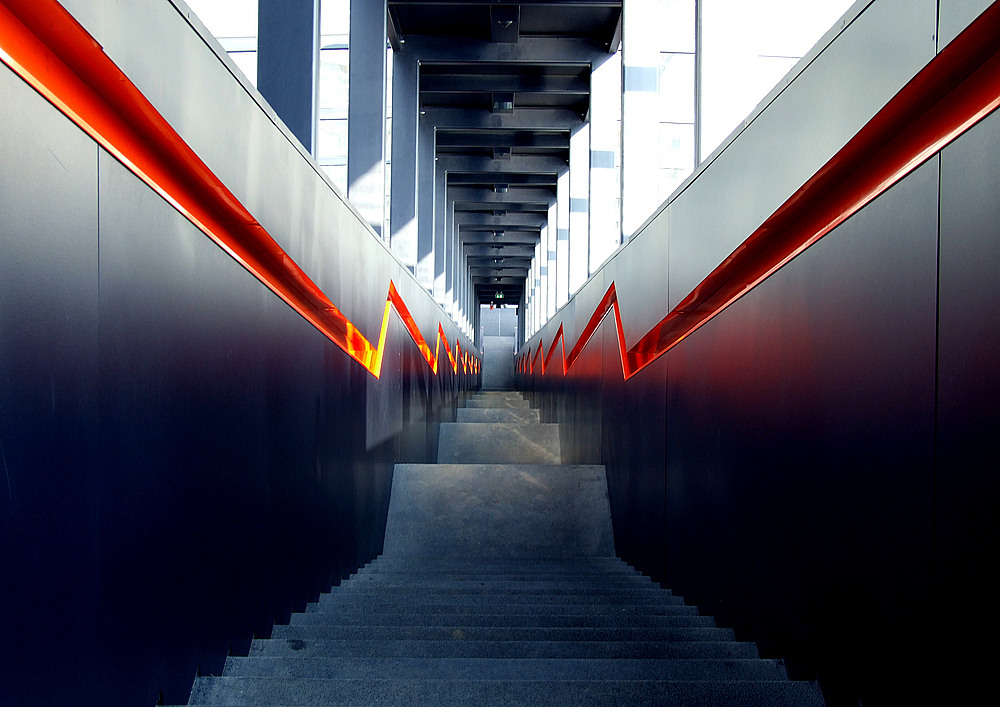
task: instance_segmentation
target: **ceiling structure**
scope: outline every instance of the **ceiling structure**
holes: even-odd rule
[[[499,4],[475,0],[388,0],[388,35],[394,49],[419,52],[419,109],[434,125],[434,151],[436,164],[445,170],[445,199],[451,220],[448,235],[462,251],[462,263],[472,278],[476,303],[518,303],[523,299],[532,260],[556,197],[558,176],[569,168],[570,139],[573,128],[588,120],[591,101],[591,61],[575,48],[585,46],[587,52],[614,53],[620,44],[622,0],[527,0],[514,4]],[[420,47],[434,47],[433,51],[421,52]]]

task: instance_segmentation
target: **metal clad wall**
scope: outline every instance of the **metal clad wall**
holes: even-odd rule
[[[938,595],[953,599],[954,611],[938,612],[940,638],[949,670],[990,675],[989,652],[969,636],[973,629],[990,635],[996,628],[995,583],[991,571],[1000,550],[997,503],[1000,492],[996,465],[997,432],[1000,428],[1000,367],[996,364],[1000,345],[1000,174],[997,157],[1000,148],[1000,115],[992,114],[942,153],[937,456],[935,479],[935,558],[934,585]]]
[[[672,498],[668,514],[668,583],[745,636],[758,640],[765,653],[786,653],[792,674],[809,678],[817,669],[829,698],[860,696],[865,704],[890,697],[921,657],[922,613],[931,599],[929,591],[933,453],[937,164],[931,161],[669,353],[666,485],[684,489],[684,498]]]
[[[98,147],[5,67],[0,67],[0,263],[0,463],[3,469],[0,498],[0,588],[5,619],[0,649],[0,691],[6,703],[10,695],[41,693],[53,682],[51,671],[32,670],[22,662],[71,646],[79,646],[99,628],[98,617],[84,609],[101,602],[100,547],[100,481],[93,472],[98,460],[98,336],[97,177]],[[52,194],[59,194],[58,204],[39,210]],[[101,678],[84,673],[79,679],[91,686]]]
[[[0,688],[2,704],[152,705],[161,689],[167,703],[184,703],[197,670],[219,672],[228,651],[245,652],[250,642],[381,550],[394,462],[434,459],[439,422],[451,419],[463,390],[476,384],[476,376],[454,375],[442,348],[440,374],[435,376],[396,316],[391,316],[381,381],[329,341],[3,65],[0,69],[0,449],[0,604],[4,611]],[[111,3],[72,3],[87,28],[272,234],[370,340],[377,342],[390,278],[433,349],[440,321],[453,351],[471,345],[322,177],[268,112],[168,2],[143,2],[118,9]]]
[[[992,673],[982,639],[995,628],[991,571],[998,546],[994,431],[1000,426],[1000,374],[994,360],[1000,347],[1000,206],[1000,117],[993,114],[631,379],[624,381],[613,318],[609,315],[570,373],[525,374],[521,383],[563,428],[564,452],[606,464],[618,554],[737,631],[737,639],[757,641],[764,656],[785,658],[793,678],[819,677],[829,705],[959,703]],[[841,45],[820,74],[809,68],[756,119],[694,182],[629,241],[527,347],[548,346],[562,322],[570,348],[613,281],[630,347],[768,214],[741,202],[798,186],[809,174],[793,163],[836,137],[841,144],[934,54],[934,2],[901,12],[899,2],[876,0],[831,46]],[[940,10],[963,5],[965,22],[973,20],[984,4],[954,1]],[[903,50],[888,51],[872,39],[884,33]],[[594,430],[602,435],[600,458],[591,459]],[[777,124],[783,140],[758,139]],[[877,63],[873,71],[858,70],[858,57]],[[960,30],[941,16],[951,38]],[[754,168],[771,163],[766,179]]]

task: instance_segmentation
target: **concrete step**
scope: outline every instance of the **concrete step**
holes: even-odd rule
[[[449,584],[440,583],[436,586],[424,586],[405,584],[392,585],[383,583],[360,584],[349,582],[330,591],[330,596],[400,596],[432,594],[438,596],[450,596],[457,595],[489,597],[498,601],[504,599],[519,600],[523,597],[564,596],[612,596],[626,599],[656,597],[661,595],[669,596],[656,585],[651,583],[645,586],[605,586],[600,584],[578,585],[568,585],[564,583],[522,583],[518,585],[506,582],[457,582]]]
[[[529,425],[514,423],[492,423],[450,422],[440,424],[437,462],[443,464],[560,464],[559,425],[552,423],[541,423]]]
[[[528,424],[541,422],[538,409],[484,408],[458,408],[457,413],[457,422],[462,423],[521,423]]]
[[[415,626],[502,628],[533,627],[542,628],[642,628],[715,627],[714,617],[694,614],[644,616],[615,614],[576,616],[554,613],[544,615],[528,614],[456,614],[401,612],[374,614],[369,612],[352,614],[307,612],[293,614],[290,619],[290,626],[390,626],[394,627]]]
[[[384,546],[384,558],[401,557],[416,563],[421,557],[491,559],[504,557],[521,564],[529,558],[599,556],[613,559],[614,547],[604,466],[587,465],[439,464],[397,464],[394,471]],[[467,422],[464,427],[482,427]]]
[[[481,390],[473,393],[468,399],[508,399],[523,400],[525,399],[522,393],[516,390]]]
[[[434,595],[423,593],[408,594],[371,592],[360,594],[330,594],[321,596],[318,605],[321,609],[341,610],[345,606],[367,607],[383,605],[405,607],[409,610],[417,610],[416,607],[444,605],[489,607],[503,605],[535,606],[554,605],[588,605],[600,607],[604,610],[617,610],[623,607],[636,606],[650,607],[680,605],[684,603],[682,597],[658,592],[643,595],[605,594],[580,595],[576,594],[535,594],[507,595],[498,597],[487,594],[464,594]]]
[[[475,705],[479,707],[498,707],[550,705],[590,705],[595,707],[629,705],[637,707],[672,705],[728,705],[735,707],[768,705],[774,707],[803,707],[823,704],[817,687],[811,684],[782,681],[682,681],[624,680],[610,681],[572,680],[560,681],[538,680],[466,680],[358,679],[336,680],[317,678],[308,679],[208,677],[197,679],[191,695],[191,704],[274,706],[281,705],[378,705],[382,707],[425,705]]]
[[[646,578],[593,578],[585,580],[537,579],[514,580],[503,578],[490,579],[474,578],[467,579],[427,578],[383,577],[357,576],[334,588],[331,593],[354,591],[362,592],[398,589],[420,591],[456,590],[463,591],[469,590],[486,591],[495,594],[533,592],[548,590],[562,592],[629,589],[660,592],[664,590]]]
[[[469,408],[521,409],[526,410],[530,408],[529,403],[519,396],[515,397],[509,397],[489,395],[484,394],[479,396],[472,397],[466,400],[464,407]]]
[[[466,557],[446,558],[431,556],[397,556],[383,554],[359,570],[374,569],[390,569],[403,572],[440,571],[455,572],[484,572],[489,573],[501,571],[534,572],[584,572],[637,571],[615,556],[562,557],[548,558],[512,557]]]
[[[737,659],[733,660],[579,659],[500,659],[330,658],[228,657],[222,676],[233,677],[279,677],[345,679],[369,679],[390,676],[397,679],[446,679],[473,680],[477,679],[540,680],[592,679],[597,680],[782,680],[786,678],[785,668],[779,661]]]
[[[335,657],[358,658],[453,658],[530,659],[535,658],[616,659],[759,659],[755,643],[728,641],[717,642],[705,641],[652,642],[634,641],[464,641],[451,639],[445,640],[401,640],[397,641],[287,638],[282,640],[268,639],[255,639],[251,645],[250,657],[265,656]]]
[[[530,565],[517,566],[513,565],[480,567],[457,567],[437,566],[420,568],[416,562],[410,570],[401,562],[397,564],[374,564],[360,569],[351,578],[363,576],[377,577],[401,576],[427,578],[521,578],[583,579],[605,577],[618,578],[640,578],[648,580],[646,576],[624,564],[600,566],[592,566],[538,567],[532,570]]]
[[[271,640],[376,640],[380,641],[449,640],[468,642],[534,641],[557,642],[565,641],[584,642],[675,642],[706,641],[713,642],[734,640],[733,629],[710,627],[599,628],[529,627],[499,627],[387,626],[333,626],[320,624],[316,625],[277,625],[273,627]]]
[[[697,607],[684,605],[680,598],[674,598],[672,603],[610,604],[606,602],[578,603],[498,603],[479,599],[475,602],[453,603],[440,599],[434,603],[404,604],[397,602],[346,602],[324,601],[308,604],[305,613],[316,613],[343,616],[365,616],[381,614],[396,614],[403,612],[426,616],[437,615],[474,615],[478,614],[546,616],[550,615],[573,616],[602,616],[609,613],[622,616],[647,616],[698,615]]]
[[[509,584],[514,588],[535,584],[556,585],[569,587],[580,586],[653,587],[659,589],[658,585],[642,575],[619,575],[605,576],[597,574],[583,575],[489,575],[483,576],[446,574],[411,576],[400,573],[373,574],[358,574],[343,583],[342,587],[354,586],[397,585],[406,584],[429,587],[445,584],[450,586],[473,585],[480,583],[501,582]]]

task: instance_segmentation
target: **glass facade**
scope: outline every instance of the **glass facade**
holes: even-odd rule
[[[258,4],[257,0],[186,0],[189,6],[226,51],[252,85],[256,86],[257,74],[257,64]]]
[[[797,0],[700,0],[702,29],[701,158],[709,156],[756,107],[785,75],[816,43],[849,8],[855,0],[819,0],[808,2]]]
[[[349,62],[350,0],[321,0],[320,15],[320,62],[318,96],[318,134],[316,154],[317,161],[338,188],[346,195],[347,189],[348,116],[349,92]]]

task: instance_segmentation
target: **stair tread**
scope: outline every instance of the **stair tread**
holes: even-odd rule
[[[714,626],[714,618],[707,616],[701,616],[694,612],[663,615],[608,613],[585,615],[572,615],[560,613],[540,614],[442,613],[411,612],[377,613],[368,611],[351,614],[340,612],[310,612],[293,614],[288,625],[423,626],[453,626],[512,627],[533,625],[539,627],[588,627],[595,628],[680,626],[685,625]]]
[[[514,627],[476,626],[455,627],[449,626],[376,626],[330,625],[319,623],[279,625],[273,627],[271,640],[303,639],[386,640],[448,640],[471,641],[594,641],[617,642],[640,641],[715,641],[734,640],[733,629],[701,626],[627,627],[558,627],[523,626]]]
[[[332,639],[290,639],[281,640],[267,639],[255,639],[250,648],[250,657],[283,655],[357,657],[494,658],[603,658],[607,659],[630,658],[736,658],[759,659],[756,644],[734,641],[698,641],[671,642],[642,641],[620,642],[582,641],[499,641],[405,640],[387,641]]]
[[[510,463],[559,465],[561,461],[559,442],[559,425],[552,423],[525,424],[504,422],[447,422],[441,424],[439,432],[438,463]]]
[[[681,679],[696,680],[713,679],[734,680],[785,679],[785,668],[779,661],[756,659],[547,659],[446,658],[442,659],[398,658],[327,658],[229,657],[226,664],[223,676],[298,677],[321,677],[335,679],[379,677],[422,679],[493,679],[500,678],[516,680],[559,679],[578,679],[585,676],[594,679]]]
[[[537,424],[541,422],[538,410],[519,408],[486,408],[476,407],[474,408],[461,408],[457,410],[456,422],[471,423],[489,423],[502,422],[518,424]]]
[[[376,606],[436,606],[440,605],[463,606],[491,606],[503,604],[527,606],[586,605],[603,607],[608,610],[630,605],[647,607],[684,605],[683,598],[675,595],[662,595],[656,593],[646,596],[615,594],[596,594],[586,595],[564,594],[507,595],[500,597],[488,594],[464,594],[454,593],[445,595],[431,594],[398,594],[374,593],[358,593],[356,598],[348,594],[322,596],[318,606],[331,608],[351,604],[359,607]]]
[[[352,705],[367,704],[390,705],[439,704],[488,706],[495,705],[577,704],[602,705],[722,704],[733,705],[758,705],[763,703],[776,706],[822,704],[817,688],[813,684],[784,681],[683,681],[651,680],[622,681],[566,680],[465,680],[359,679],[333,680],[318,678],[285,679],[266,678],[205,677],[196,681],[191,702],[255,705]]]
[[[755,643],[737,642],[732,629],[717,627],[714,620],[615,556],[604,466],[560,464],[559,425],[540,422],[540,415],[519,393],[497,391],[470,396],[454,422],[441,423],[438,450],[440,464],[396,464],[385,535],[384,553],[264,637],[253,640],[249,656],[230,656],[221,677],[198,677],[188,707],[228,707],[300,705],[441,705],[480,707],[549,704],[621,705],[722,704],[748,707],[820,706],[824,702],[816,684],[789,681],[782,661],[760,659]]]
[[[442,615],[545,616],[549,615],[570,616],[601,616],[609,614],[629,616],[697,615],[697,607],[685,605],[679,602],[670,604],[644,604],[640,605],[599,603],[583,604],[504,603],[470,602],[459,604],[445,602],[401,605],[394,603],[381,603],[368,602],[361,604],[342,603],[338,604],[309,604],[306,608],[307,613],[325,613],[348,617],[353,615],[364,616],[387,614],[423,615],[427,616]]]

